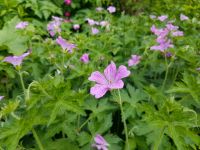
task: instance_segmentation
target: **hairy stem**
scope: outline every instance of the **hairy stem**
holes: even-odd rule
[[[124,113],[122,105],[122,101],[121,96],[119,89],[118,90],[119,102],[120,108],[122,119],[123,124],[125,133],[125,138],[126,140],[125,145],[127,146],[127,150],[130,150],[129,147],[128,135],[128,131],[126,122]]]
[[[34,128],[33,127],[32,132],[38,146],[40,150],[44,150],[43,146]]]

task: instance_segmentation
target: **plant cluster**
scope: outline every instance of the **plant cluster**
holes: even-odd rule
[[[200,22],[199,17],[178,9],[173,13],[163,10],[155,11],[152,7],[146,11],[142,11],[134,15],[128,14],[130,7],[122,11],[125,4],[123,0],[116,2],[109,0],[27,0],[0,1],[0,15],[1,19],[0,44],[0,149],[5,150],[88,150],[92,149],[103,150],[176,150],[200,150],[200,44],[199,40],[200,36],[199,29]],[[135,3],[144,5],[147,1]],[[200,3],[195,1],[198,5],[193,8],[199,8]],[[154,8],[159,7],[157,2]],[[187,6],[180,4],[177,7]]]

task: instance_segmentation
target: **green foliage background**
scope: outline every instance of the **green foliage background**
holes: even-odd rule
[[[0,103],[0,150],[36,150],[42,148],[38,144],[38,139],[46,150],[90,150],[96,134],[101,134],[110,145],[108,150],[117,150],[128,149],[125,143],[124,127],[122,123],[122,118],[126,119],[128,131],[130,150],[138,149],[143,150],[193,150],[200,150],[200,72],[196,70],[200,65],[200,31],[200,2],[196,0],[157,0],[73,0],[70,6],[64,5],[63,0],[0,0],[0,95],[6,96]],[[121,115],[118,103],[119,98],[116,91],[111,91],[98,101],[88,93],[93,84],[89,82],[88,78],[92,72],[97,70],[102,71],[112,60],[118,65],[126,65],[132,54],[140,55],[142,59],[138,66],[129,68],[131,75],[125,79],[125,87],[120,91],[122,99],[122,105],[125,115]],[[149,50],[151,46],[155,44],[155,36],[149,31],[152,25],[163,27],[164,23],[148,18],[152,14],[157,16],[167,14],[184,33],[184,37],[178,37],[173,39],[175,47],[168,50],[174,55],[167,59],[159,52]],[[67,11],[71,12],[72,23],[62,23],[62,37],[77,45],[77,49],[73,54],[63,53],[60,46],[56,44],[55,39],[49,36],[46,27],[52,16],[59,16],[67,19],[63,13]],[[21,88],[20,79],[14,67],[2,61],[7,55],[19,55],[32,48],[32,54],[26,58],[21,66],[26,89],[25,93]],[[109,21],[110,25],[109,29],[99,27],[100,34],[94,36],[90,32],[90,28],[85,21],[88,17],[98,21],[105,20]],[[110,14],[105,10],[98,12],[94,9],[99,6],[106,8],[111,4],[117,7],[117,13]],[[31,24],[24,30],[16,30],[15,25],[22,20],[27,21]],[[80,62],[81,54],[89,53],[90,61],[87,65]],[[191,19],[183,22],[178,18],[181,13],[186,15]],[[77,32],[72,29],[73,24],[81,24],[81,29]],[[168,72],[165,86],[163,84],[167,68]]]

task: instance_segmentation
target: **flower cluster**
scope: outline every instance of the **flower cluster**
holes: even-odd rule
[[[183,36],[183,32],[178,30],[179,27],[178,26],[174,26],[171,22],[168,22],[165,27],[166,28],[157,29],[154,24],[151,28],[151,32],[153,32],[157,37],[156,41],[158,44],[159,45],[155,45],[150,48],[150,50],[154,50],[163,52],[168,49],[171,48],[175,47],[174,46],[172,43],[172,40],[170,39],[170,35],[173,37],[179,36]]]
[[[150,18],[153,19],[157,19],[162,22],[163,22],[169,17],[167,15],[163,15],[159,16],[158,17],[154,15],[150,15]],[[190,18],[185,15],[184,14],[180,14],[180,19],[181,21],[188,20],[190,20],[188,19]]]
[[[52,37],[56,35],[56,33],[61,33],[61,29],[60,26],[63,20],[62,18],[57,17],[53,16],[52,18],[54,19],[47,25],[47,29],[49,33]]]
[[[109,26],[109,22],[104,20],[99,22],[89,18],[86,19],[86,20],[91,27],[92,25],[91,31],[93,35],[98,34],[99,33],[99,29],[93,26],[97,25],[96,26],[106,27],[108,30]]]

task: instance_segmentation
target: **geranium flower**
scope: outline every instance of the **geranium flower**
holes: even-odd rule
[[[198,71],[200,71],[200,67],[195,69]]]
[[[99,33],[99,30],[97,28],[93,28],[93,26],[91,30],[93,35],[95,35]]]
[[[80,59],[83,63],[88,63],[89,61],[89,54],[86,53],[82,55]]]
[[[71,4],[71,0],[64,0],[64,1],[66,5],[70,5]]]
[[[29,23],[25,21],[26,22],[21,21],[23,22],[19,22],[15,27],[17,29],[22,29],[26,28],[26,25],[27,27]]]
[[[3,61],[6,62],[11,63],[13,65],[15,66],[13,67],[20,66],[24,58],[30,54],[30,51],[27,52],[19,56],[11,56],[5,57]]]
[[[80,29],[80,25],[78,24],[74,24],[73,27],[74,30],[79,30]]]
[[[176,37],[177,36],[183,36],[185,34],[181,31],[174,31],[176,32],[172,32],[172,36]]]
[[[97,7],[96,10],[97,11],[99,12],[103,10],[103,8],[101,7]]]
[[[131,55],[131,59],[128,60],[128,66],[134,66],[138,64],[140,62],[141,56],[135,55]]]
[[[52,37],[55,36],[56,33],[61,33],[61,29],[60,26],[63,20],[62,18],[57,17],[53,16],[52,19],[53,17],[53,21],[52,21],[47,25],[47,29],[49,32],[49,33]]]
[[[156,50],[163,52],[169,48],[173,48],[174,47],[173,43],[172,45],[170,40],[168,40],[162,43],[159,44],[161,45],[156,45],[151,47],[150,50],[155,50],[158,51]]]
[[[96,144],[91,145],[95,148],[97,148],[97,150],[108,150],[108,148],[107,148],[109,145],[107,142],[101,135],[97,134],[94,139],[95,143]]]
[[[104,27],[109,26],[109,22],[107,21],[101,21],[100,24],[103,28]]]
[[[96,82],[95,86],[93,86],[90,90],[90,94],[94,95],[96,97],[94,98],[99,98],[105,95],[107,91],[114,89],[119,89],[123,88],[124,84],[122,80],[121,79],[129,76],[131,71],[127,70],[126,66],[122,65],[117,69],[115,64],[114,62],[110,62],[112,63],[108,65],[104,71],[104,74],[102,74],[98,71],[93,72],[89,78],[87,78],[91,81],[92,81]]]
[[[72,44],[68,42],[60,36],[56,39],[57,44],[58,44],[63,48],[61,49],[66,50],[70,53],[72,53],[73,49],[77,47],[76,46],[75,44]]]
[[[165,56],[169,58],[170,57],[172,57],[172,53],[171,52],[167,52],[166,54],[165,52]]]
[[[178,30],[179,27],[178,26],[174,26],[172,23],[168,23],[166,26],[167,29],[171,31]]]
[[[152,19],[156,19],[156,17],[157,16],[153,15],[148,16]]]
[[[114,6],[110,6],[106,9],[110,12],[108,13],[112,13],[116,12],[116,8]]]
[[[68,17],[72,16],[71,15],[71,13],[69,12],[65,12],[65,16]]]
[[[5,96],[0,96],[0,100],[2,100],[4,97]]]
[[[158,17],[158,21],[159,19],[162,23],[164,21],[169,17],[167,15],[162,15]]]
[[[92,26],[96,24],[96,22],[92,19],[88,18],[86,19],[89,25]]]
[[[190,19],[186,16],[182,14],[180,14],[180,20],[182,21]]]

